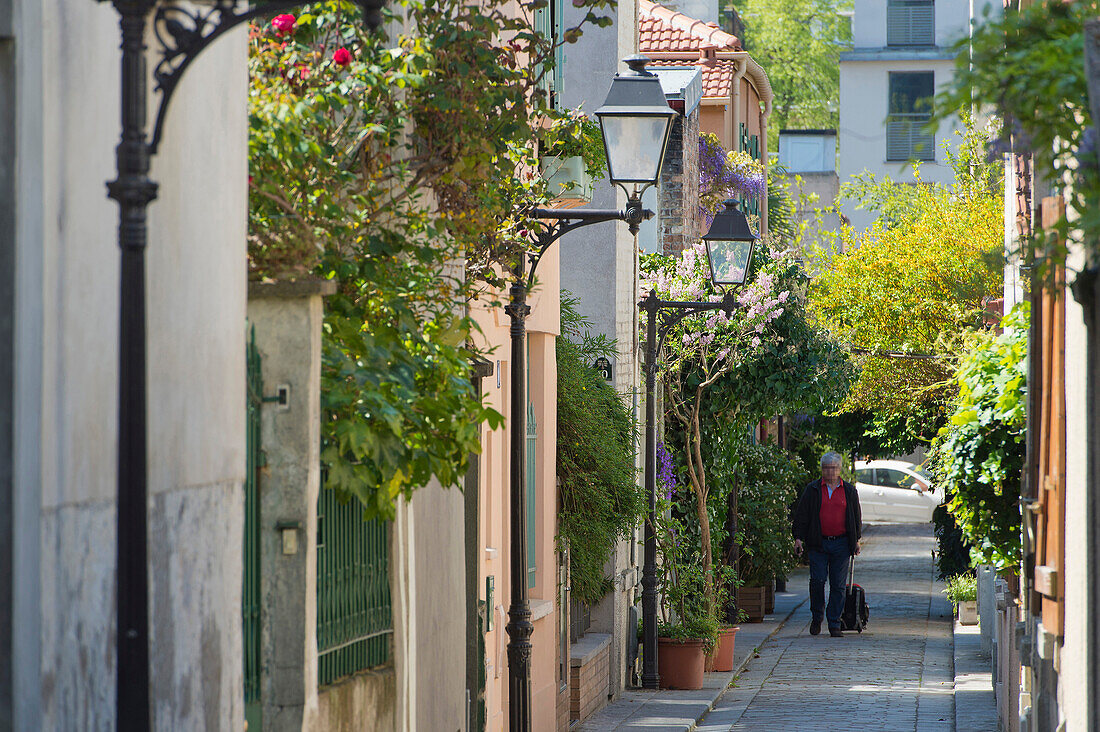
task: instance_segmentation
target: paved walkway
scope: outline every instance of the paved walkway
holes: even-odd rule
[[[808,635],[807,579],[804,568],[787,582],[791,593],[777,593],[776,613],[761,624],[743,624],[737,638],[737,673],[707,675],[705,688],[698,691],[630,691],[578,727],[584,732],[691,732],[842,730],[902,730],[918,732],[983,732],[996,729],[988,659],[980,656],[975,630],[952,625],[952,608],[942,594],[943,584],[935,580],[931,553],[934,543],[930,525],[879,525],[866,527],[863,551],[856,563],[856,581],[866,588],[871,611],[870,623],[864,634],[846,633],[843,639]]]
[[[701,732],[754,730],[859,729],[949,732],[955,730],[953,627],[951,606],[941,593],[942,583],[935,581],[931,553],[934,544],[930,525],[881,525],[867,527],[863,552],[856,563],[856,582],[865,587],[871,609],[870,623],[864,634],[846,633],[843,639],[808,635],[809,613],[805,610],[792,617],[732,687],[696,727]]]

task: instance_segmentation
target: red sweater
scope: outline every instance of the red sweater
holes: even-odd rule
[[[821,489],[821,505],[820,514],[821,532],[823,536],[838,536],[846,534],[846,496],[843,484],[836,486],[830,499],[824,479],[822,480]]]

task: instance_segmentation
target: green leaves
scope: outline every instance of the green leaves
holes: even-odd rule
[[[947,426],[941,430],[933,446],[932,465],[950,500],[948,506],[965,540],[970,544],[973,563],[991,563],[1000,568],[1016,567],[1020,560],[1020,517],[1017,502],[1024,458],[1026,363],[1028,316],[1027,303],[1015,307],[1003,321],[1004,332],[998,336],[986,334],[976,336],[956,371],[959,393]]]
[[[574,599],[591,604],[598,602],[612,586],[603,569],[618,539],[627,539],[645,511],[645,497],[636,480],[633,418],[622,399],[590,365],[592,360],[613,350],[614,343],[588,335],[588,322],[575,311],[575,299],[563,292],[561,302],[562,318],[561,327],[562,337],[557,340],[557,468],[560,490],[559,538],[570,550],[570,588]]]

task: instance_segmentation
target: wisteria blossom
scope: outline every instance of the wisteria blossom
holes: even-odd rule
[[[699,137],[700,205],[708,228],[712,221],[714,214],[725,200],[741,196],[756,197],[764,195],[766,191],[766,171],[763,165],[745,152],[726,152],[716,135],[705,133]]]
[[[785,255],[771,254],[736,295],[734,308],[729,312],[719,309],[704,311],[684,318],[669,328],[658,358],[666,397],[667,415],[678,422],[686,437],[686,482],[694,493],[700,531],[703,571],[707,573],[712,565],[710,525],[706,507],[708,490],[702,456],[701,411],[707,389],[723,376],[774,341],[774,323],[801,294],[782,288],[787,280],[782,274],[791,264]],[[706,246],[701,240],[675,257],[653,255],[644,261],[643,295],[653,289],[662,300],[721,303],[725,294],[716,292],[711,282]],[[708,603],[713,600],[713,587],[707,585]]]

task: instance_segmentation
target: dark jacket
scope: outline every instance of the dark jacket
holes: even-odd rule
[[[794,538],[802,540],[808,548],[817,549],[822,548],[822,536],[820,518],[822,480],[818,477],[804,488],[794,510],[793,529]],[[854,554],[861,534],[862,521],[858,493],[853,484],[842,481],[846,499],[846,514],[845,521],[850,553]]]

